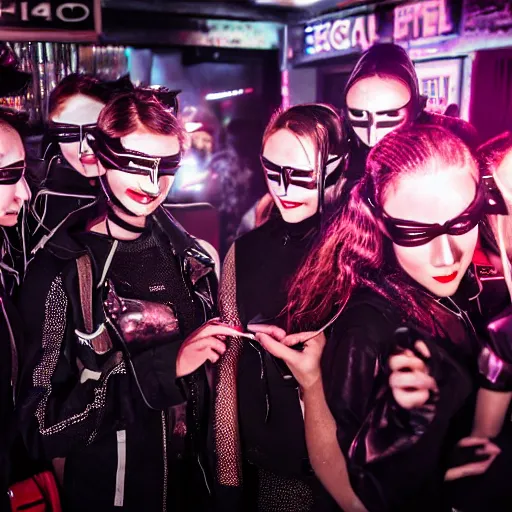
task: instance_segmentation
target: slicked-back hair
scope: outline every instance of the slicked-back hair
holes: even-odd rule
[[[142,127],[148,131],[163,135],[176,135],[182,147],[186,133],[181,123],[168,108],[153,95],[146,90],[136,90],[116,96],[107,104],[100,114],[97,127],[107,135],[114,138],[124,137]]]

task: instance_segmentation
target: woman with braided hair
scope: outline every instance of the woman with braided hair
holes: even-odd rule
[[[265,349],[286,362],[301,387],[305,409],[305,430],[309,456],[315,473],[340,506],[344,507],[343,483],[347,473],[354,491],[368,511],[448,511],[452,508],[443,483],[448,467],[462,465],[461,460],[449,461],[447,455],[471,430],[477,386],[493,388],[492,374],[479,374],[477,360],[482,348],[466,312],[474,295],[472,277],[468,271],[478,238],[478,225],[488,207],[476,164],[464,142],[445,129],[433,126],[417,126],[394,131],[382,139],[369,153],[365,175],[352,191],[347,205],[295,275],[289,290],[288,313],[290,334],[273,325],[248,326]],[[484,439],[479,447],[466,447],[491,464],[498,452],[493,444]],[[418,382],[422,382],[427,397],[415,393]],[[402,355],[388,367],[389,357],[399,351]],[[330,318],[335,321],[329,329],[318,332]],[[409,364],[415,354],[418,366]]]

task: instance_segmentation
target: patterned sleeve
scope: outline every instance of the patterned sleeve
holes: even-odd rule
[[[61,274],[51,280],[45,299],[39,303],[37,299],[42,290],[35,292],[34,287],[43,284],[38,280],[32,284],[30,277],[25,281],[21,294],[20,311],[25,323],[25,356],[30,355],[23,362],[19,407],[21,428],[32,455],[50,458],[65,457],[69,451],[77,446],[91,443],[95,438],[107,412],[107,394],[111,392],[110,382],[114,376],[127,373],[120,353],[113,353],[104,365],[101,373],[87,375],[74,356],[72,335],[68,341],[67,334],[72,330],[68,324],[69,314],[69,301],[64,288]]]
[[[241,338],[233,337],[228,340],[226,351],[216,368],[215,386],[214,429],[215,461],[215,469],[220,499],[232,501],[228,492],[242,486],[242,476],[237,403],[237,384],[236,379],[242,344]],[[228,252],[224,263],[220,289],[219,304],[222,321],[236,328],[241,326],[237,308],[236,291],[235,246],[233,245]],[[231,507],[224,502],[220,509],[225,510]]]

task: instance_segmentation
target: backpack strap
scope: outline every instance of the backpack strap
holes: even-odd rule
[[[96,330],[94,330],[93,309],[93,279],[91,259],[88,254],[84,254],[76,260],[79,284],[79,291],[82,314],[85,332],[82,332],[77,329],[75,331],[81,344],[85,345],[92,349],[97,355],[102,355],[111,350],[113,346],[108,332],[103,322]]]

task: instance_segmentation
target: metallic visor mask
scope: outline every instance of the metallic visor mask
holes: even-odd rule
[[[379,217],[382,221],[391,240],[397,245],[407,247],[414,247],[426,244],[438,237],[444,235],[459,236],[467,233],[473,229],[482,219],[485,213],[486,205],[486,199],[483,187],[479,185],[477,189],[476,195],[472,202],[460,215],[453,219],[449,220],[442,225],[438,224],[428,224],[407,220],[399,219],[391,217],[382,209],[376,209]]]
[[[21,160],[4,167],[0,167],[0,185],[10,185],[15,184],[23,177],[26,167],[26,162],[23,160]]]
[[[278,188],[282,189],[282,194],[286,194],[289,186],[293,185],[307,189],[312,190],[317,188],[317,181],[315,175],[315,171],[311,169],[310,170],[298,169],[286,166],[280,166],[261,156],[261,163],[266,172],[268,180],[277,184]]]
[[[89,136],[87,140],[97,157],[106,169],[114,169],[133,174],[146,175],[152,178],[165,175],[174,176],[178,169],[181,159],[181,153],[177,153],[173,155],[159,157],[149,155],[123,147],[119,138],[113,138],[106,136],[103,132],[96,130],[93,137]]]
[[[63,143],[65,144],[69,143],[82,142],[87,134],[92,134],[96,127],[96,123],[83,125],[70,124],[57,122],[48,122],[47,131],[49,136],[59,143]]]

